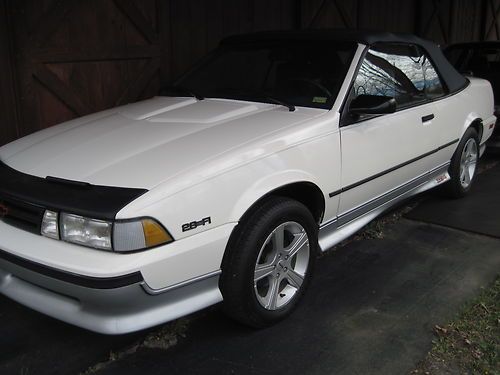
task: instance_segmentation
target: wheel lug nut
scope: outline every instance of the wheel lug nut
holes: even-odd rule
[[[280,275],[280,273],[277,273],[276,275],[277,279]]]

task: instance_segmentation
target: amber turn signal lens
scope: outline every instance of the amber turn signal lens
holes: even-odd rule
[[[142,223],[144,234],[145,241],[147,248],[152,247],[164,244],[173,241],[172,237],[171,237],[161,225],[153,220],[149,219],[143,219]]]

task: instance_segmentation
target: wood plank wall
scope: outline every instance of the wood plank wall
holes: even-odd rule
[[[76,117],[114,106],[153,96],[161,84],[168,83],[209,51],[216,47],[221,38],[231,34],[274,29],[340,27],[381,29],[412,32],[444,44],[466,40],[499,39],[499,27],[497,14],[500,10],[500,0],[229,0],[0,0],[0,130],[0,145],[30,133]]]
[[[414,33],[443,45],[455,42],[485,39],[483,35],[484,21],[491,23],[493,13],[498,12],[500,1],[496,0],[359,0],[308,0],[302,2],[302,26],[320,28],[324,27],[359,28]],[[488,38],[496,38],[491,31]]]
[[[10,20],[7,16],[7,6],[6,1],[0,0],[0,145],[4,144],[21,136],[18,126],[19,124],[17,109],[17,101],[19,97],[16,91],[15,72],[15,68],[13,60],[14,52],[13,50]]]

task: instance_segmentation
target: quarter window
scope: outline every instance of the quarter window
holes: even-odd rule
[[[428,98],[433,99],[444,95],[445,91],[442,83],[437,72],[428,57],[424,55],[422,64],[423,68],[423,72],[425,80],[425,93]]]

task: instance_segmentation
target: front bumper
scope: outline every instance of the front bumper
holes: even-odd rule
[[[151,289],[162,291],[174,286],[180,285],[189,280],[220,270],[222,259],[230,234],[236,224],[226,224],[191,236],[160,247],[140,252],[128,254],[120,254],[106,251],[96,250],[48,238],[22,230],[7,224],[0,220],[0,249],[8,253],[23,259],[70,274],[83,275],[90,278],[107,279],[140,272],[145,282]]]
[[[34,267],[44,267],[36,264],[27,267],[17,264],[16,258],[0,257],[0,292],[10,298],[37,311],[71,324],[96,332],[106,334],[123,334],[144,329],[173,320],[222,301],[222,297],[218,287],[218,274],[214,273],[210,277],[198,279],[183,285],[155,295],[148,294],[143,281],[136,280],[136,275],[127,275],[118,279],[92,279],[93,285],[82,286],[75,283],[79,276],[70,274],[68,281],[56,274],[47,277],[47,272],[36,271]],[[120,280],[116,287],[112,287],[110,280]],[[81,284],[85,284],[88,279],[83,276]],[[127,278],[132,284],[125,285]]]
[[[0,292],[10,298],[37,311],[82,328],[105,334],[122,334],[140,330],[170,321],[217,303],[223,300],[218,286],[218,275],[227,241],[235,224],[224,225],[174,242],[165,246],[132,254],[121,254],[91,249],[43,237],[6,224],[0,220]]]

